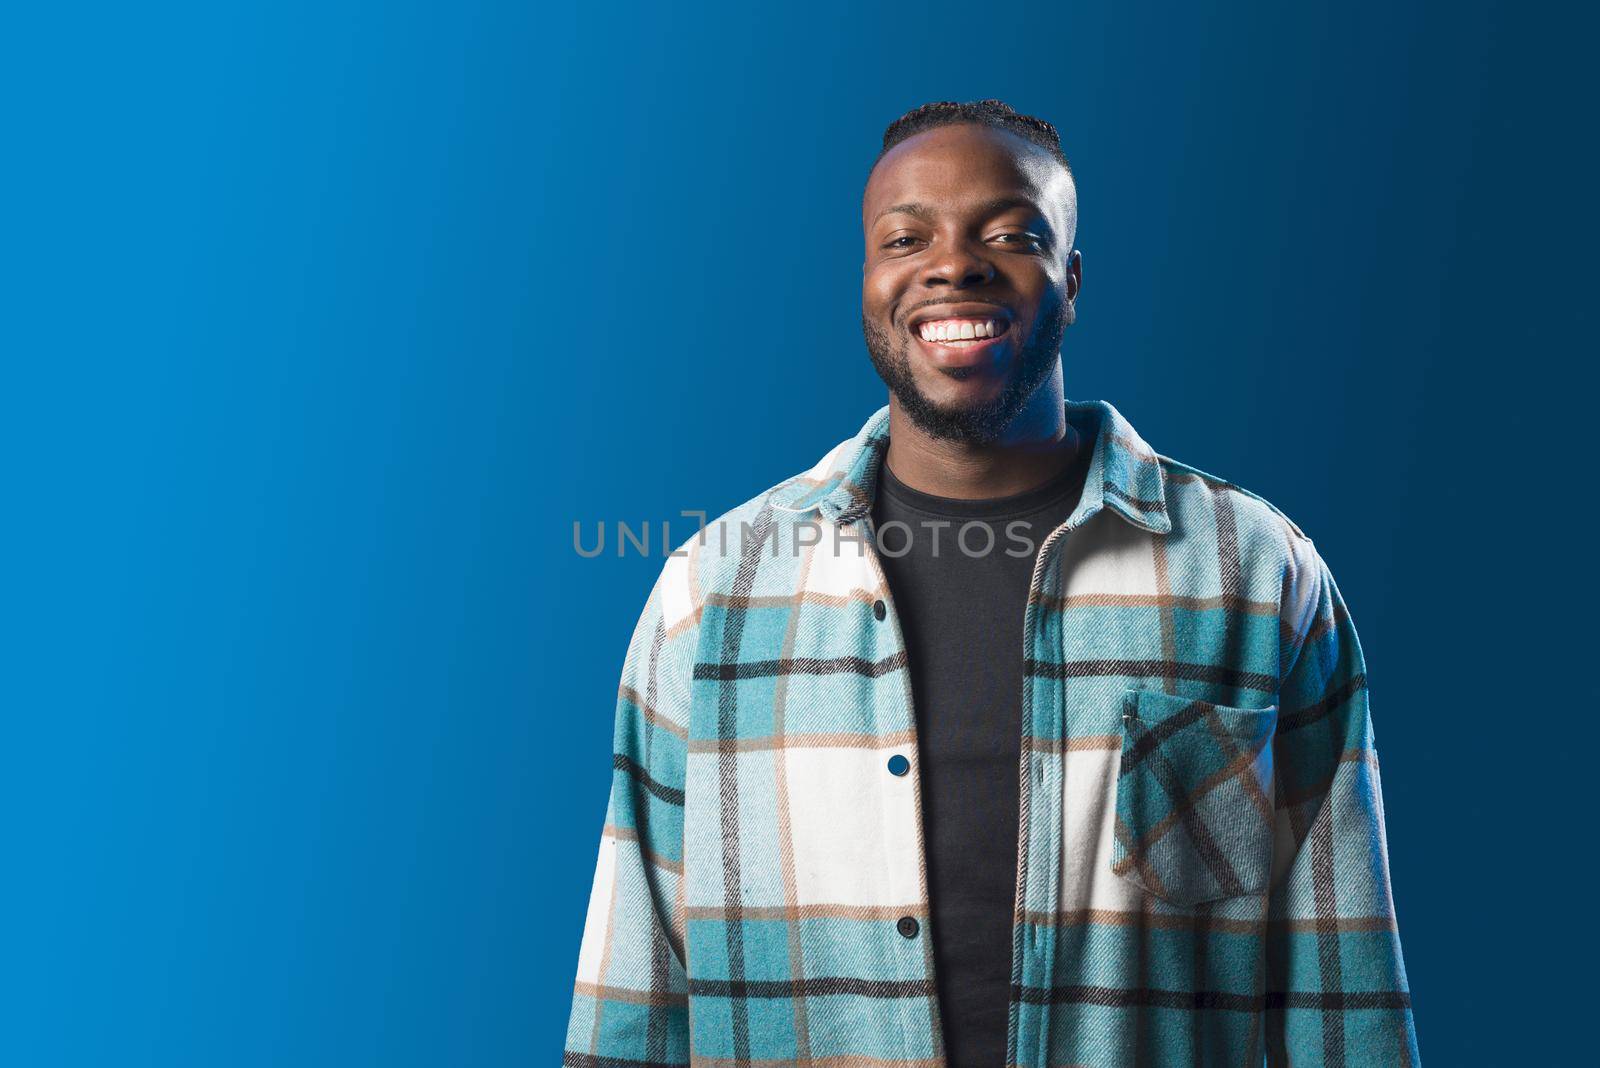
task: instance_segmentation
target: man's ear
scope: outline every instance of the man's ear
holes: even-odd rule
[[[1075,303],[1081,287],[1081,254],[1075,249],[1069,254],[1065,283],[1065,304],[1063,310],[1063,322],[1069,326],[1076,323],[1076,312]]]

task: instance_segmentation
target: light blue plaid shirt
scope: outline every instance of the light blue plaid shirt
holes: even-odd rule
[[[1041,545],[1026,614],[1020,818],[1008,1064],[1023,1066],[1199,1065],[1414,1066],[1420,1064],[1389,883],[1381,796],[1360,644],[1335,581],[1311,540],[1274,506],[1246,490],[1154,452],[1108,402],[1067,402],[1066,416],[1094,447],[1084,491],[1074,514]],[[861,1068],[944,1065],[920,821],[918,751],[904,643],[871,536],[869,508],[889,429],[886,407],[810,469],[722,516],[666,561],[631,639],[616,708],[612,788],[578,963],[563,1064],[575,1068],[806,1064]],[[887,770],[893,756],[909,759],[909,775]]]

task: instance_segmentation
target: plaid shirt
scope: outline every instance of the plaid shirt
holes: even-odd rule
[[[1067,402],[1066,415],[1095,445],[1078,508],[1040,547],[1026,613],[1020,822],[1007,1063],[1020,1066],[1235,1065],[1332,1066],[1420,1064],[1389,883],[1381,796],[1360,644],[1337,586],[1312,541],[1275,507],[1247,490],[1155,453],[1108,402]],[[574,1067],[809,1064],[863,1068],[943,1065],[919,805],[918,752],[904,641],[871,540],[869,508],[889,429],[887,407],[813,466],[709,525],[666,561],[630,641],[616,708],[612,786],[579,956],[563,1064]],[[886,770],[892,756],[909,759],[909,775]]]

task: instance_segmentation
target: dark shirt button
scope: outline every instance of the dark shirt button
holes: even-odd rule
[[[903,755],[896,754],[890,757],[888,761],[888,770],[893,774],[897,776],[903,776],[907,774],[910,768],[909,760]]]
[[[918,921],[914,917],[908,916],[903,916],[897,922],[897,929],[900,934],[907,939],[911,939],[916,937],[920,929]]]
[[[874,617],[879,621],[883,621],[886,617],[887,611],[885,602],[880,599],[874,601],[873,608]]]

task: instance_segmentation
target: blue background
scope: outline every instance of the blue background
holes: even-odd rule
[[[1064,351],[1069,396],[1110,399],[1158,450],[1261,492],[1313,535],[1348,599],[1369,661],[1398,909],[1424,1056],[1432,1065],[1570,1064],[1593,970],[1581,843],[1592,831],[1595,683],[1588,440],[1594,387],[1591,43],[1595,29],[1516,2],[1145,5],[673,6],[320,2],[14,12],[0,49],[6,116],[0,415],[5,494],[0,1061],[16,1065],[498,1065],[556,1063],[605,801],[615,685],[628,635],[661,560],[576,557],[571,523],[670,520],[681,508],[726,509],[807,465],[883,402],[859,335],[859,193],[884,124],[921,101],[997,96],[1058,123],[1080,180],[1085,287]]]

